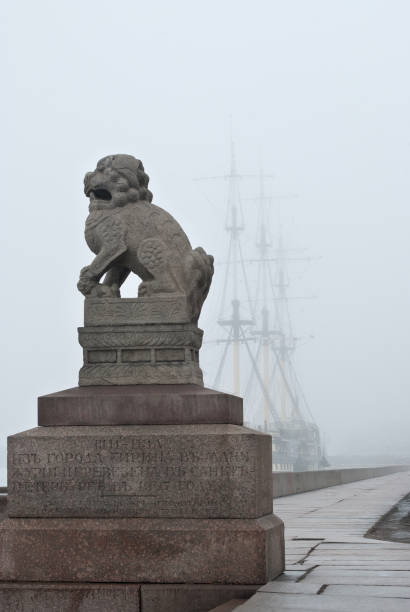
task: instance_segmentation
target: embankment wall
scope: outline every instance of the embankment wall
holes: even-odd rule
[[[273,472],[273,499],[281,497],[315,490],[348,483],[361,480],[379,477],[398,472],[409,471],[410,466],[404,465],[398,465],[394,466],[369,467],[359,468],[331,469],[314,471],[298,472]]]

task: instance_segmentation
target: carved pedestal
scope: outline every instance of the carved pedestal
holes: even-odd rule
[[[0,601],[20,601],[20,611],[31,610],[25,602],[32,598],[40,609],[70,611],[97,609],[102,612],[115,609],[151,612],[203,612],[236,596],[248,596],[284,569],[283,523],[272,513],[271,437],[242,426],[242,402],[240,398],[193,386],[158,386],[101,387],[76,389],[39,398],[39,421],[46,425],[11,436],[8,440],[8,515],[0,524]]]
[[[80,369],[79,386],[110,385],[181,384],[192,384],[203,385],[202,371],[199,366],[199,350],[201,346],[203,333],[195,323],[190,322],[190,317],[185,296],[123,299],[117,298],[89,298],[85,300],[84,317],[84,327],[79,329],[79,341],[84,351],[84,366]]]

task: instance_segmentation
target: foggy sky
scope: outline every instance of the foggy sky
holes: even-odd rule
[[[193,178],[226,173],[229,162],[229,116],[232,120],[239,170],[257,173],[261,160],[265,171],[275,175],[271,193],[296,193],[298,198],[283,204],[288,242],[318,257],[303,273],[295,269],[295,291],[318,297],[292,306],[296,336],[315,335],[297,351],[297,368],[315,418],[325,434],[329,453],[408,453],[410,418],[410,313],[409,114],[410,4],[404,0],[268,0],[148,1],[133,0],[69,2],[15,0],[1,5],[2,138],[1,143],[2,198],[1,254],[2,258],[1,447],[7,435],[36,426],[36,396],[75,386],[82,357],[75,328],[82,324],[83,299],[76,287],[79,270],[93,259],[82,237],[88,202],[82,192],[82,177],[103,155],[122,152],[141,158],[150,177],[155,203],[166,208],[179,220],[195,247],[200,245],[220,260],[226,257],[224,188],[207,193]],[[208,334],[213,329],[218,295],[211,292],[200,322]],[[136,294],[136,279],[127,282],[128,295]],[[217,265],[214,292],[218,290],[220,269]],[[246,236],[246,244],[251,250],[253,237]],[[246,214],[256,213],[250,202]],[[211,369],[208,355],[203,365]]]

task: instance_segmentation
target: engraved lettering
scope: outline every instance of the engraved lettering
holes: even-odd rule
[[[24,442],[14,449],[11,462],[9,484],[9,504],[18,504],[18,516],[24,516],[28,507],[34,516],[77,516],[182,516],[194,516],[212,516],[231,515],[236,500],[240,506],[244,486],[248,492],[254,489],[256,499],[257,473],[260,468],[258,445],[254,436],[241,436],[229,440],[229,445],[221,444],[221,436],[207,437],[205,445],[197,435],[162,435],[153,430],[150,435],[139,435],[140,428],[135,428],[136,433],[102,437],[81,435],[63,439],[36,440],[36,453],[26,451]],[[227,488],[233,493],[229,496],[225,495]]]

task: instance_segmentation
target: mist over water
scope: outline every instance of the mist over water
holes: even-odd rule
[[[221,337],[217,326],[227,249],[225,182],[197,182],[198,177],[226,174],[230,164],[230,116],[239,173],[258,174],[261,168],[275,177],[265,185],[269,195],[294,194],[298,197],[281,201],[284,238],[290,248],[306,248],[313,261],[290,268],[291,294],[316,298],[290,302],[295,337],[303,338],[295,355],[296,368],[314,416],[324,435],[329,454],[409,454],[410,400],[409,354],[410,328],[409,100],[410,6],[406,1],[350,0],[338,3],[324,0],[188,2],[182,1],[55,2],[22,0],[17,3],[3,3],[1,10],[2,68],[2,242],[2,397],[0,449],[7,435],[36,426],[36,396],[75,386],[82,357],[75,327],[82,324],[82,297],[75,288],[80,269],[92,260],[82,234],[88,203],[82,192],[82,177],[105,154],[123,152],[141,158],[150,177],[155,202],[175,215],[193,243],[215,255],[215,278],[200,321],[207,341]],[[240,187],[246,221],[242,242],[248,258],[255,254],[258,181],[248,180]],[[206,384],[212,384],[222,347],[211,343],[201,351]],[[127,280],[124,296],[136,295],[138,282],[136,278]],[[222,382],[226,390],[232,389],[229,366]],[[273,237],[278,232],[274,206],[270,220]]]

